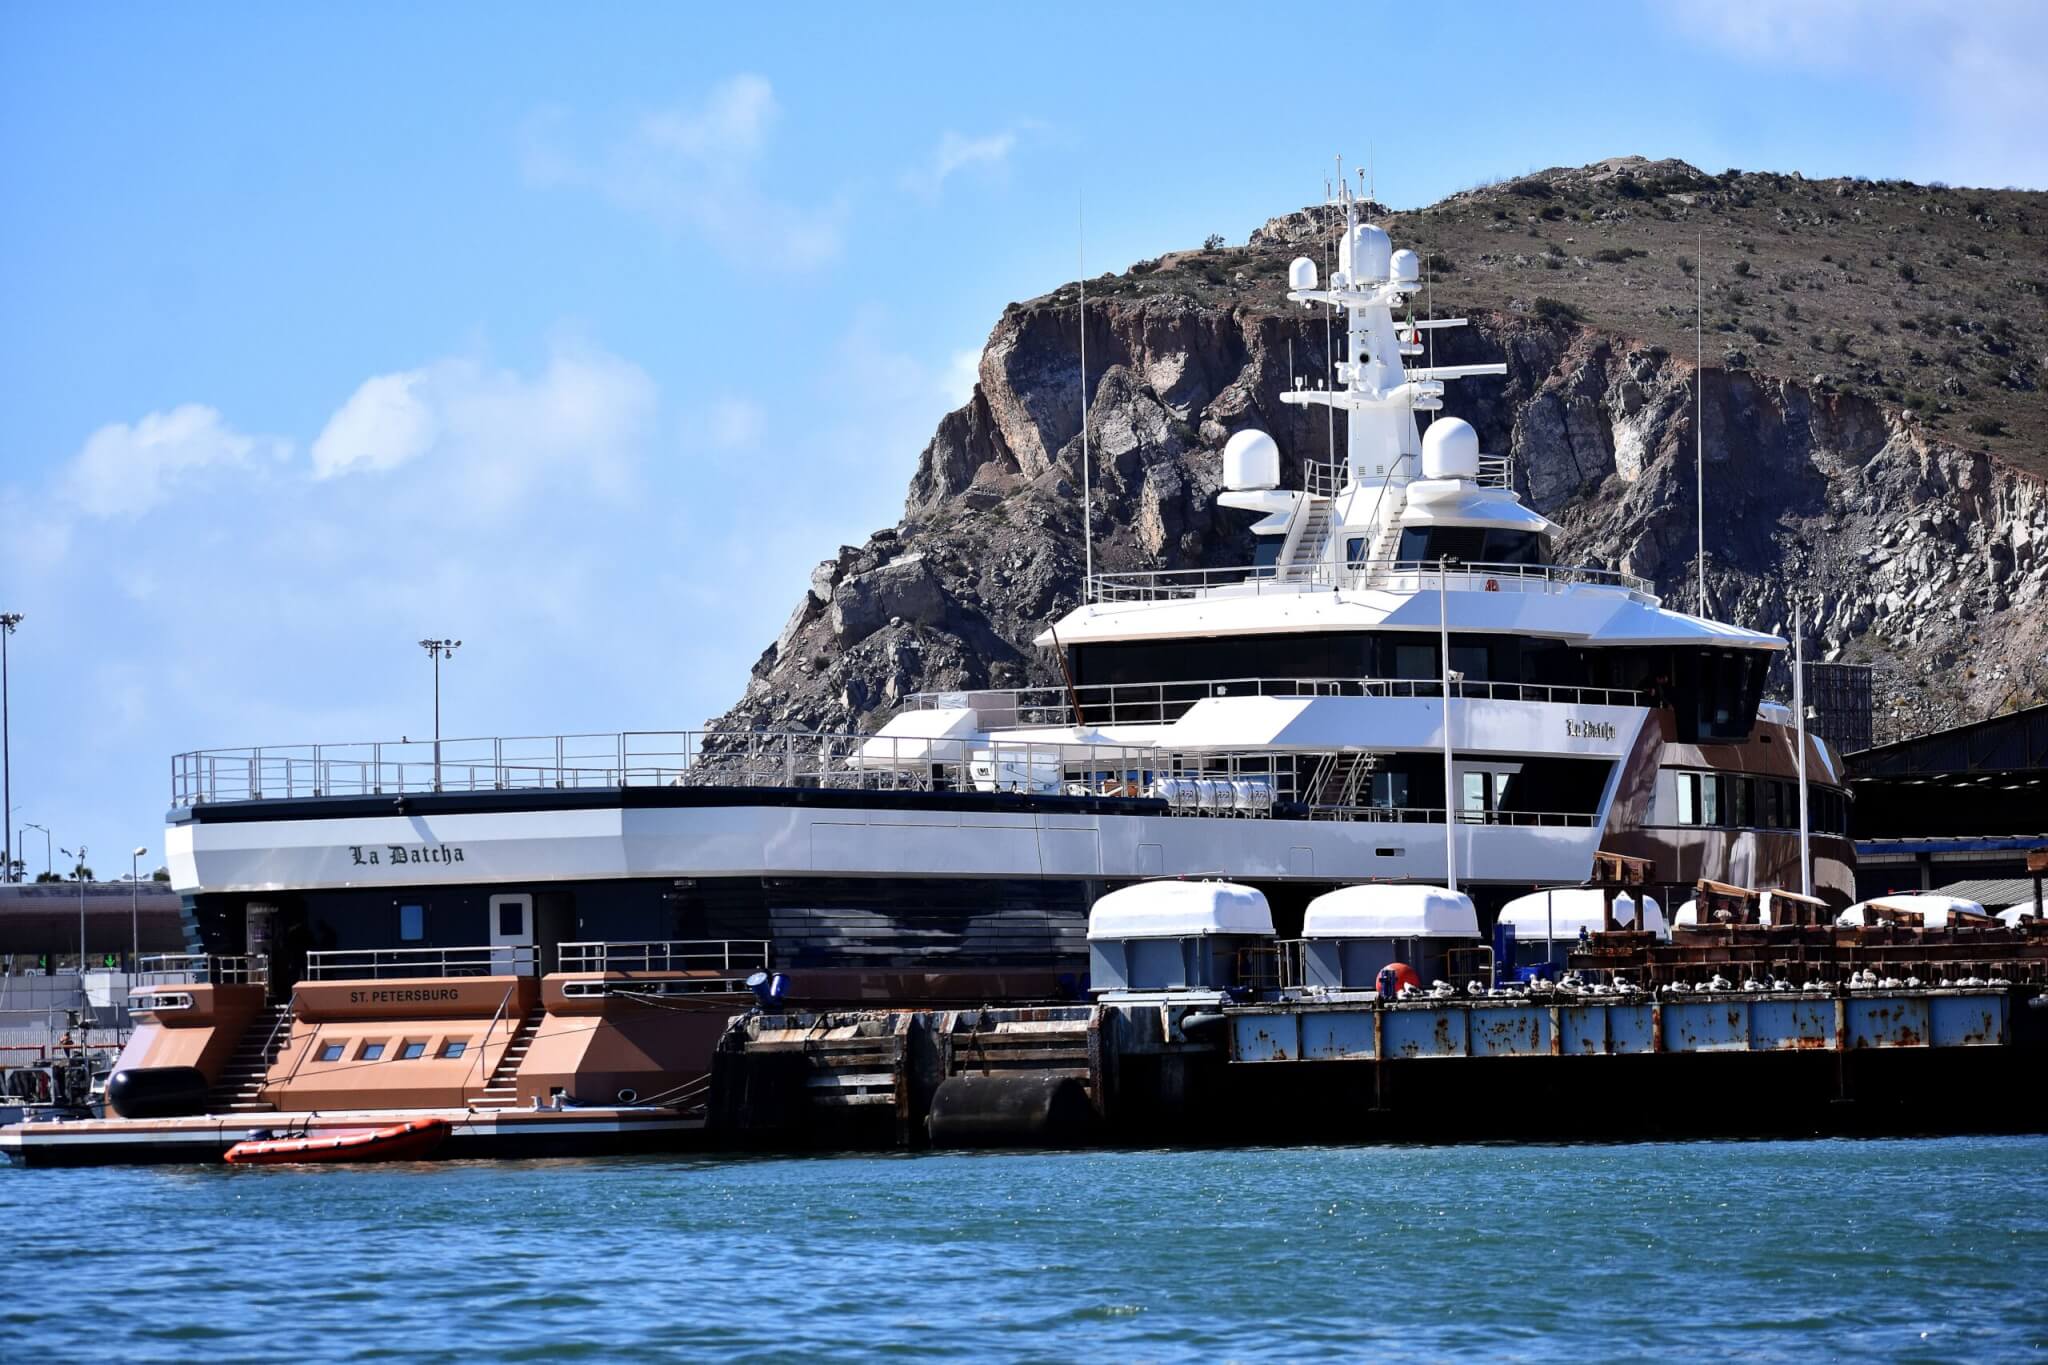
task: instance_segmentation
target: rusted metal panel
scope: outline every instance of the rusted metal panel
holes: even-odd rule
[[[1749,1051],[1748,1005],[1740,998],[1720,998],[1711,1000],[1665,1001],[1662,1007],[1664,1051],[1691,1053]]]
[[[1888,995],[1850,996],[1847,1005],[1848,1047],[1853,1050],[1880,1048],[1917,1048],[1930,1046],[1929,1001],[1926,997],[1905,997]]]
[[[1559,1055],[1571,1056],[1604,1055],[1609,1051],[1608,1030],[1611,1007],[1591,1004],[1558,1007],[1557,1012]]]
[[[1463,1006],[1396,1007],[1384,1013],[1384,1044],[1388,1058],[1457,1057],[1469,1055],[1467,1028],[1468,1011]]]
[[[1231,1060],[1235,1062],[1267,1062],[1297,1060],[1302,1056],[1299,1036],[1301,1015],[1288,1011],[1237,1013],[1231,1016]]]
[[[1300,1022],[1301,1056],[1311,1060],[1328,1060],[1371,1059],[1374,1055],[1374,1032],[1371,1010],[1314,1011],[1303,1015]]]
[[[1607,1031],[1606,1047],[1609,1055],[1635,1055],[1648,1054],[1658,1050],[1661,1024],[1660,1008],[1650,1003],[1615,1003],[1605,1007]]]
[[[1932,997],[1930,1001],[1930,1042],[1935,1047],[1966,1047],[1998,1045],[2007,1042],[2007,1015],[2008,995],[1987,993]]]
[[[1834,1044],[1834,1007],[1831,999],[1780,995],[1753,1000],[1750,1005],[1750,1047],[1758,1051],[1828,1051]]]
[[[1543,1006],[1507,1006],[1479,1005],[1469,1010],[1469,1054],[1482,1057],[1547,1056],[1552,1052],[1552,1010]]]

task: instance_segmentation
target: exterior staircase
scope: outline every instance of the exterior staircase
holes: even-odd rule
[[[269,1007],[253,1017],[224,1065],[220,1076],[208,1093],[208,1111],[216,1114],[268,1111],[274,1107],[262,1098],[260,1092],[271,1066],[291,1035],[290,1022],[291,1004],[287,1002]]]
[[[1314,771],[1306,788],[1306,798],[1315,808],[1355,809],[1363,805],[1369,795],[1372,776],[1378,765],[1378,755],[1370,752],[1352,751],[1325,756]]]
[[[1402,515],[1405,508],[1407,486],[1405,481],[1398,484],[1389,484],[1382,496],[1383,505],[1379,513],[1379,529],[1367,553],[1369,567],[1364,572],[1365,583],[1369,584],[1387,577],[1388,567],[1397,557],[1402,528]]]
[[[1326,558],[1331,533],[1333,502],[1330,498],[1305,494],[1304,510],[1297,518],[1285,541],[1278,561],[1276,577],[1281,582],[1312,580]]]
[[[502,1056],[479,1095],[470,1102],[470,1107],[478,1109],[507,1109],[517,1104],[516,1077],[546,1012],[544,1006],[536,1005],[518,1024]]]

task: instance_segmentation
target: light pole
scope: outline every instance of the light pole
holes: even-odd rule
[[[452,659],[453,653],[461,644],[462,640],[438,639],[424,639],[418,642],[429,654],[433,661],[434,679],[434,752],[433,791],[441,791],[441,735],[439,681],[440,662],[445,658]]]
[[[6,860],[3,880],[13,881],[12,809],[11,794],[11,736],[8,711],[7,659],[6,641],[24,618],[21,613],[0,613],[0,808],[6,811]]]
[[[132,943],[130,972],[139,971],[139,858],[148,852],[146,847],[139,846],[132,851],[131,866],[131,919]]]
[[[46,876],[53,876],[53,859],[51,853],[51,835],[48,828],[34,822],[26,822],[25,827],[29,829],[35,829],[45,833],[46,839]]]
[[[68,857],[74,857],[79,888],[80,964],[80,991],[84,990],[83,976],[86,969],[87,955],[86,935],[87,931],[85,865],[87,847],[81,843],[81,847],[75,854],[70,850],[64,849]]]

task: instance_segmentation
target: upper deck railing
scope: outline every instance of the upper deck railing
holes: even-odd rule
[[[266,955],[218,955],[186,953],[143,954],[137,964],[136,985],[146,986],[173,984],[204,984],[227,985],[264,984],[268,979],[268,959]]]
[[[1297,699],[1330,697],[1437,698],[1444,690],[1439,678],[1244,678],[1049,687],[915,693],[908,698],[905,709],[924,710],[972,707],[982,728],[994,730],[1060,727],[1081,724],[1090,726],[1169,724],[1199,702],[1217,698],[1268,697]],[[1574,705],[1643,706],[1643,694],[1633,690],[1587,686],[1459,679],[1452,683],[1453,696],[1470,700],[1494,700]]]
[[[1297,595],[1305,591],[1374,588],[1398,591],[1437,591],[1440,577],[1446,590],[1556,594],[1580,586],[1615,588],[1649,597],[1654,587],[1647,579],[1613,570],[1588,566],[1453,562],[1441,568],[1436,562],[1360,559],[1340,565],[1330,562],[1292,566],[1283,578],[1273,566],[1243,566],[1091,575],[1088,584],[1088,600],[1104,603],[1182,600],[1208,595],[1255,596],[1270,594]]]

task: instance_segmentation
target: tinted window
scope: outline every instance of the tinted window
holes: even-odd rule
[[[359,1054],[360,1060],[371,1061],[381,1059],[386,1045],[382,1042],[370,1042],[364,1044]]]
[[[343,1056],[344,1044],[336,1042],[331,1042],[322,1046],[317,1058],[320,1062],[331,1062],[339,1060]]]
[[[399,936],[402,941],[418,941],[424,937],[424,906],[416,904],[407,904],[399,906]]]
[[[514,901],[500,903],[498,910],[498,931],[501,936],[516,937],[524,934],[525,909],[524,904]]]
[[[424,1041],[408,1041],[401,1047],[400,1059],[418,1059],[424,1055],[426,1045]]]

